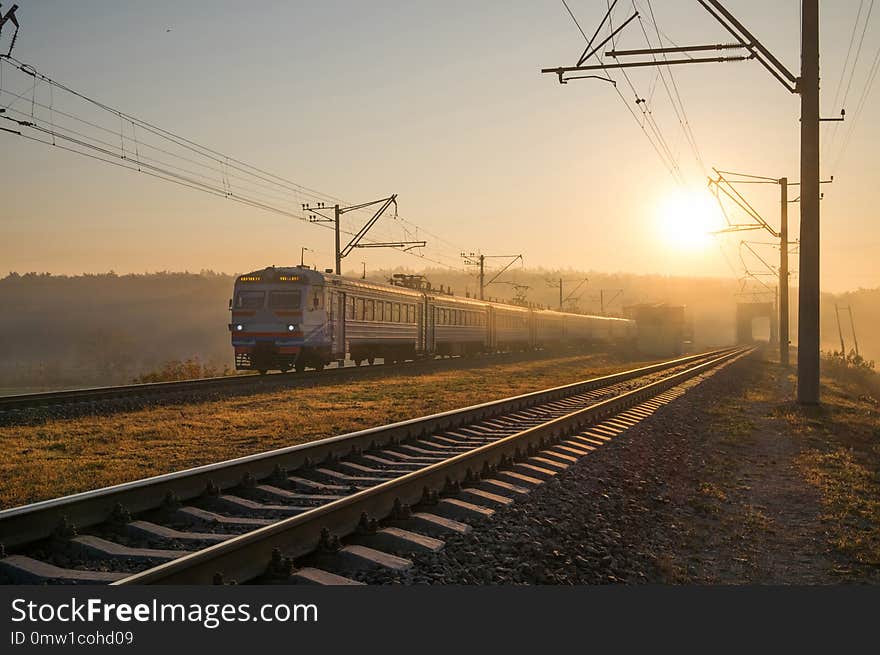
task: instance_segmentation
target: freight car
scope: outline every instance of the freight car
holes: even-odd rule
[[[307,367],[322,370],[329,362],[351,359],[358,365],[380,358],[390,363],[411,359],[566,346],[595,347],[634,344],[637,328],[632,320],[566,313],[486,301],[347,278],[302,267],[271,267],[237,277],[229,306],[231,313],[230,331],[237,370],[303,370]]]

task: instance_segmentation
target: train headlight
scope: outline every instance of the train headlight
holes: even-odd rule
[[[287,326],[287,330],[290,332],[294,332],[297,330],[297,326],[294,324],[290,324]]]
[[[241,324],[236,324],[235,327],[236,331],[242,331],[243,329],[243,325]]]

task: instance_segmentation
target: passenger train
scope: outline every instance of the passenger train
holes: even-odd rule
[[[636,323],[626,319],[574,314],[453,296],[434,290],[420,290],[362,280],[354,280],[304,267],[271,267],[237,277],[230,302],[231,320],[229,326],[237,370],[280,371],[310,367],[321,370],[332,361],[352,360],[358,365],[381,358],[388,363],[430,357],[571,346],[600,346],[633,345],[636,338]]]

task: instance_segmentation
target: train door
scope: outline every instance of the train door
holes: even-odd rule
[[[328,312],[328,321],[330,328],[331,358],[344,361],[346,354],[345,315],[346,305],[345,307],[346,293],[335,291],[331,291]]]
[[[497,334],[496,313],[494,307],[490,306],[488,310],[488,341],[490,350],[497,350]]]
[[[427,333],[427,315],[427,302],[425,298],[422,298],[420,303],[417,306],[417,327],[416,350],[417,353],[423,353],[427,351],[426,337]]]
[[[425,351],[430,354],[436,353],[435,339],[436,309],[433,302],[429,302],[426,298],[425,309],[426,335]]]

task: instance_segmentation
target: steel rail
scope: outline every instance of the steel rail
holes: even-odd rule
[[[553,388],[389,424],[206,465],[17,507],[0,511],[0,542],[8,548],[19,546],[51,536],[56,526],[65,519],[82,528],[102,523],[111,517],[118,504],[133,514],[158,508],[171,495],[180,502],[199,497],[209,485],[220,490],[236,487],[247,477],[257,480],[267,479],[280,470],[294,470],[308,464],[334,460],[344,456],[455,428],[482,420],[572,395],[609,386],[733,351],[729,348],[680,358]]]
[[[438,490],[473,478],[486,466],[494,468],[502,461],[516,459],[640,403],[719,365],[753,351],[754,346],[735,349],[654,382],[480,447],[265,527],[249,532],[216,545],[119,580],[113,585],[162,584],[211,584],[219,572],[225,580],[245,582],[264,574],[275,551],[280,550],[285,556],[294,559],[310,554],[319,546],[322,532],[326,530],[340,538],[355,532],[363,513],[378,520],[388,517],[396,503],[415,506],[424,496],[426,490]]]

